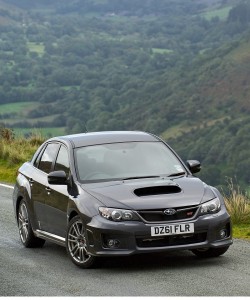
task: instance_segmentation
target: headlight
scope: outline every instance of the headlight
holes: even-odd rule
[[[125,210],[112,208],[103,207],[99,207],[99,211],[101,216],[109,220],[118,222],[121,221],[130,221],[139,220],[138,216],[133,212],[129,210]]]
[[[216,198],[214,199],[202,204],[201,207],[201,213],[204,214],[209,214],[216,213],[220,210],[221,206],[221,204],[219,198]]]

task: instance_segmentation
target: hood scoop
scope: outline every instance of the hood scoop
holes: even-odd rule
[[[158,195],[167,194],[181,193],[181,188],[177,185],[166,185],[164,186],[155,186],[139,188],[134,190],[135,195],[139,197],[146,196]]]

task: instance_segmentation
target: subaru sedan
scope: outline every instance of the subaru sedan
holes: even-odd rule
[[[82,268],[88,268],[95,265],[101,257],[125,256],[141,253],[154,253],[178,250],[190,250],[197,256],[203,258],[220,256],[227,251],[232,242],[230,217],[226,209],[223,198],[216,188],[208,185],[193,175],[201,170],[201,164],[195,160],[188,160],[185,164],[174,150],[159,137],[145,132],[115,131],[77,134],[52,138],[43,143],[36,152],[31,161],[24,163],[19,169],[13,196],[14,209],[21,241],[25,247],[42,247],[46,240],[65,246],[68,254],[73,263]]]

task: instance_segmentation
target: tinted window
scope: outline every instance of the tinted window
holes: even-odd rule
[[[41,150],[37,156],[35,160],[34,165],[37,169],[38,168],[40,160],[41,157],[44,151],[45,146],[43,146]]]
[[[65,171],[66,174],[69,175],[69,162],[68,153],[67,149],[63,146],[62,145],[59,151],[55,166],[55,170],[61,170]]]
[[[128,143],[121,143],[107,144],[84,147],[76,149],[76,156],[78,173],[81,181],[88,182],[97,182],[101,180],[111,180],[132,177],[157,176],[168,175],[185,171],[181,163],[170,149],[164,144],[160,142],[132,142]]]
[[[40,160],[38,168],[46,173],[48,173],[51,171],[52,165],[53,162],[56,156],[58,149],[59,145],[57,144],[48,144],[45,150],[42,155],[41,160]]]

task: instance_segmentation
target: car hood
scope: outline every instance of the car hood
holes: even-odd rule
[[[82,185],[83,189],[96,198],[106,206],[108,207],[128,209],[138,210],[147,209],[158,209],[176,207],[191,206],[200,204],[216,197],[211,188],[199,179],[192,176],[184,176],[171,179],[167,178],[147,179],[142,179],[108,182]]]

